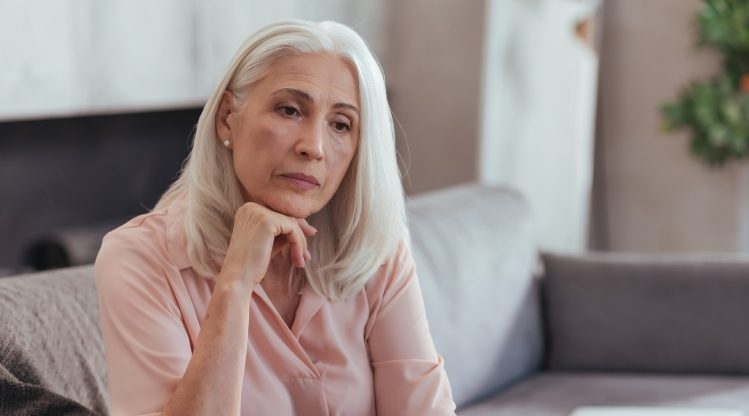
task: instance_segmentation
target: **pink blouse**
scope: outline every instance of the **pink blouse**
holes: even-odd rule
[[[442,358],[436,352],[430,335],[414,263],[408,247],[402,245],[355,298],[344,301],[330,301],[305,286],[291,329],[285,324],[260,285],[255,288],[251,300],[246,365],[242,391],[242,415],[452,415],[455,408]],[[186,259],[184,235],[173,239],[166,234],[166,228],[180,221],[184,211],[182,197],[167,208],[137,217],[107,235],[96,261],[95,271],[109,379],[112,416],[158,414],[171,397],[188,366],[215,283],[194,273]]]

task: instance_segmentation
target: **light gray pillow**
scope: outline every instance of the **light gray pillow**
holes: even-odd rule
[[[529,208],[520,195],[509,189],[466,185],[413,198],[407,205],[414,255],[431,331],[437,350],[443,357],[456,404],[460,406],[492,393],[536,371],[542,358],[543,342],[537,293],[533,276],[537,258]]]

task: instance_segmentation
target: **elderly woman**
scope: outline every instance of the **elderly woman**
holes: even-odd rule
[[[95,266],[110,386],[112,414],[220,415],[449,415],[455,409],[443,363],[431,340],[405,223],[404,199],[397,166],[392,123],[381,68],[361,38],[351,29],[333,22],[282,21],[261,29],[242,46],[200,116],[192,150],[179,179],[164,194],[153,212],[137,217],[106,236]]]

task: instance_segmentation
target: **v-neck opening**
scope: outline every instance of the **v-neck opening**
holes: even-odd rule
[[[290,329],[293,336],[299,341],[302,332],[311,319],[313,318],[325,302],[325,298],[321,296],[312,288],[305,284],[299,304],[295,313],[295,318]]]
[[[299,336],[306,325],[317,312],[324,302],[324,298],[320,297],[317,293],[306,288],[303,291],[299,305],[295,313],[295,319],[291,329],[288,327],[271,301],[262,287],[258,284],[253,291],[264,301],[266,307],[271,309],[276,318],[277,324],[283,327],[281,330],[288,339],[293,348],[297,349],[297,355],[316,376],[321,377],[319,372],[299,342]]]
[[[261,285],[258,284],[254,290],[273,312],[279,325],[283,326],[285,331],[298,342],[301,333],[326,300],[321,296],[312,288],[305,286],[302,292],[299,303],[295,312],[295,317],[291,327],[287,325]]]
[[[312,319],[325,302],[325,298],[319,295],[315,290],[310,287],[306,286],[302,290],[302,295],[299,300],[299,304],[294,313],[294,320],[290,328],[283,319],[273,303],[261,285],[257,285],[254,290],[263,301],[273,312],[279,325],[283,326],[285,331],[298,343],[303,330]]]
[[[266,305],[273,313],[276,318],[278,324],[285,328],[286,332],[296,339],[291,333],[291,329],[289,327],[283,319],[275,306],[268,296],[267,294],[260,284],[257,284],[254,290],[255,293],[257,293]],[[295,311],[295,322],[297,318],[296,315],[299,309],[297,306],[297,311]],[[301,305],[301,298],[300,303]]]

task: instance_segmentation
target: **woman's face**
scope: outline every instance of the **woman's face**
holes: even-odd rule
[[[217,133],[222,143],[228,140],[232,150],[235,172],[241,184],[245,201],[258,203],[280,213],[297,218],[304,218],[320,210],[332,197],[338,188],[351,162],[357,145],[359,126],[359,99],[357,78],[354,70],[344,59],[328,54],[301,54],[284,57],[272,65],[265,76],[252,85],[242,109],[231,110],[232,96],[230,92],[224,93],[216,115]]]

